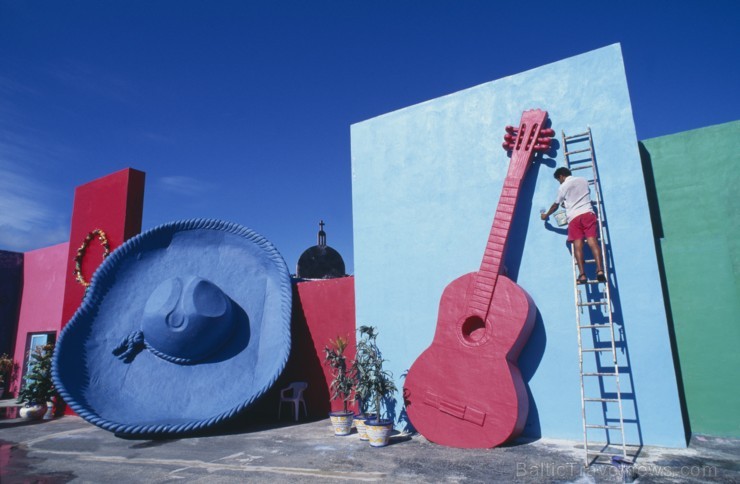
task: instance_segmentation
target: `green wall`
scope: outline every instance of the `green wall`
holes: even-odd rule
[[[653,170],[659,215],[654,221],[660,241],[680,367],[689,419],[692,433],[740,437],[740,295],[738,281],[740,270],[740,203],[738,170],[740,153],[740,121],[723,124],[644,141],[643,156],[647,155]]]

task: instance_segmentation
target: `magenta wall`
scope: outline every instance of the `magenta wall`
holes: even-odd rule
[[[61,326],[62,306],[64,298],[64,294],[69,243],[64,243],[25,253],[24,257],[23,286],[14,359],[19,366],[23,365],[25,346],[28,333],[41,332],[58,332]],[[19,374],[8,388],[15,394],[18,388]]]

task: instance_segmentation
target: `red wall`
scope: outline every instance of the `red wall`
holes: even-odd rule
[[[352,360],[355,354],[355,324],[354,277],[345,277],[336,279],[305,281],[294,284],[293,299],[292,334],[292,345],[289,360],[283,373],[274,386],[263,398],[260,403],[248,411],[247,420],[259,421],[274,420],[277,416],[280,391],[292,382],[305,380],[309,385],[304,395],[309,417],[314,418],[326,418],[330,411],[343,409],[341,401],[331,402],[329,389],[331,378],[329,369],[324,363],[324,346],[339,335],[349,339],[350,345],[347,351],[348,362]],[[281,421],[291,420],[293,410],[291,404],[283,404]]]
[[[297,286],[299,297],[306,323],[307,335],[304,334],[294,347],[293,355],[301,364],[305,361],[301,354],[311,354],[321,362],[321,373],[316,372],[306,376],[305,380],[309,382],[305,400],[316,408],[314,415],[325,417],[329,409],[329,388],[332,379],[330,368],[324,364],[324,347],[338,336],[347,338],[350,344],[346,351],[348,363],[355,358],[355,322],[354,277],[346,277],[334,279],[299,282]],[[342,401],[331,401],[331,411],[342,410]],[[308,412],[312,412],[310,405]]]
[[[76,188],[72,216],[66,275],[64,300],[62,312],[62,327],[66,324],[73,315],[81,302],[85,289],[73,276],[75,265],[74,259],[79,248],[89,233],[98,228],[105,232],[112,251],[126,240],[140,232],[143,209],[143,198],[145,173],[128,168],[80,186]],[[97,237],[89,243],[82,264],[83,278],[89,282],[93,273],[102,261],[103,249]]]
[[[69,244],[64,243],[30,252],[24,253],[23,288],[19,314],[18,328],[13,360],[20,366],[24,365],[25,357],[25,347],[28,333],[45,332],[58,332],[60,328],[62,319],[62,304],[64,296],[68,250]],[[21,370],[18,371],[8,390],[14,393],[18,390]]]

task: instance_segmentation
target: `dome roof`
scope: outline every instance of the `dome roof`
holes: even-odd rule
[[[323,229],[324,224],[323,220],[319,223],[320,229],[318,233],[318,244],[307,249],[303,252],[298,261],[296,269],[296,275],[298,278],[311,279],[324,279],[342,277],[346,276],[345,269],[345,265],[342,257],[336,250],[326,244],[326,234]]]

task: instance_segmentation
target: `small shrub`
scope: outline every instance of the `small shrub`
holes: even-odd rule
[[[345,353],[348,343],[348,339],[338,336],[334,341],[330,340],[328,345],[324,347],[325,355],[325,363],[329,365],[332,370],[333,379],[330,387],[332,400],[342,399],[344,412],[348,413],[348,401],[351,400],[355,384],[355,381],[351,374],[351,368],[348,368]]]
[[[56,394],[51,375],[51,369],[54,344],[48,344],[43,346],[37,346],[30,354],[29,372],[24,378],[25,382],[24,386],[18,395],[17,403],[26,403],[29,405],[37,404],[42,405],[51,400]]]

